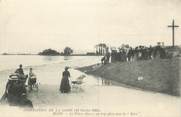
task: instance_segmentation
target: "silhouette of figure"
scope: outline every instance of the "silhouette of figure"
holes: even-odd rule
[[[60,90],[62,93],[66,93],[70,92],[71,87],[70,86],[69,82],[70,72],[68,71],[68,67],[65,67],[65,70],[62,75],[62,78],[60,86]]]
[[[14,72],[17,73],[20,75],[24,75],[24,72],[22,68],[22,63],[21,65],[20,63],[19,68]]]

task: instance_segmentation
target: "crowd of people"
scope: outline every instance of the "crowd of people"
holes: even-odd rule
[[[111,57],[111,62],[115,62],[117,61],[124,62],[129,61],[146,60],[157,58],[159,58],[163,59],[167,57],[167,55],[165,49],[159,45],[157,46],[153,46],[155,47],[149,46],[151,47],[142,46],[138,46],[134,48],[130,47],[123,47],[118,49],[120,50],[112,49],[111,51],[111,55],[108,51],[107,53],[101,60],[102,64],[105,64],[109,62],[110,60],[110,55]]]

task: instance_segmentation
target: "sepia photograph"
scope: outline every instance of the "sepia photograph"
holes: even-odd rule
[[[0,0],[0,117],[60,117],[155,117],[181,117],[181,13],[181,0]]]

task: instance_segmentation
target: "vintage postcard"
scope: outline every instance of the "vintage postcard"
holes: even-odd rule
[[[181,117],[181,87],[180,83],[181,75],[181,17],[180,13],[181,9],[181,0],[0,0],[0,117],[38,117],[42,116],[49,117],[142,117]]]

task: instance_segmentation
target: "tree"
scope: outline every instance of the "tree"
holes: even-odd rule
[[[100,55],[104,55],[105,54],[108,47],[107,46],[105,43],[101,43],[95,46],[96,50],[96,54]]]
[[[73,53],[73,49],[72,49],[69,47],[65,47],[64,50],[64,55],[67,56],[71,55]]]
[[[55,50],[51,49],[46,49],[41,52],[37,54],[42,55],[54,56],[59,55],[61,54]]]

